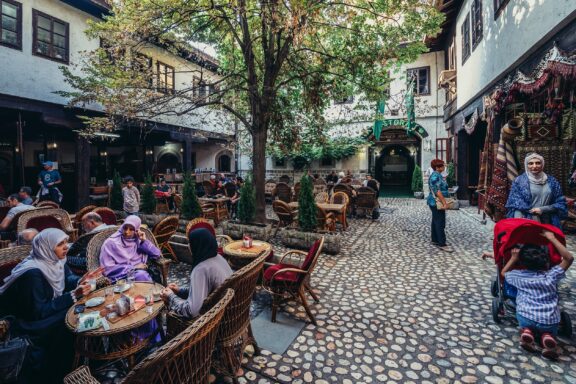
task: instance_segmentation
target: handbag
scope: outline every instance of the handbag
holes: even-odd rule
[[[452,198],[444,198],[444,199],[446,203],[446,207],[438,197],[435,197],[436,206],[438,209],[451,210],[455,210],[459,208],[456,199]]]
[[[0,340],[0,383],[6,383],[16,381],[20,374],[26,355],[27,351],[31,344],[27,338],[19,337],[11,339],[9,333],[10,322],[9,321],[10,317],[7,317],[0,320],[0,329],[4,340]]]

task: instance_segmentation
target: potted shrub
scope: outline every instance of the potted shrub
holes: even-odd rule
[[[412,179],[411,189],[412,189],[415,198],[420,198],[420,199],[424,197],[423,186],[423,182],[422,171],[420,167],[421,166],[416,165],[413,172]]]
[[[266,241],[270,238],[272,231],[272,226],[265,223],[255,223],[254,220],[256,214],[255,191],[251,175],[248,175],[245,179],[244,183],[240,189],[240,196],[237,209],[237,220],[228,220],[221,223],[223,233],[235,239],[241,239],[244,234],[250,234],[254,239]]]
[[[322,232],[317,230],[317,208],[313,193],[313,184],[311,178],[305,174],[301,179],[300,184],[298,215],[299,229],[284,229],[281,233],[281,241],[285,246],[307,250],[312,246],[314,242],[323,236],[325,237],[324,252],[336,254],[339,253],[341,245],[341,235],[334,233]]]
[[[152,215],[150,214],[154,214],[156,206],[156,198],[154,194],[154,189],[152,184],[152,180],[150,175],[145,176],[145,183],[142,188],[141,192],[141,196],[140,209],[142,213]]]

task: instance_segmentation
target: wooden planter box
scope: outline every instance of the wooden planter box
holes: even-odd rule
[[[281,243],[289,248],[293,248],[305,250],[309,250],[317,239],[318,241],[323,235],[325,238],[323,252],[331,254],[338,254],[341,249],[341,235],[337,233],[304,232],[294,229],[284,229],[279,232]]]
[[[254,239],[268,242],[273,232],[272,225],[268,224],[244,224],[229,220],[221,223],[220,225],[222,229],[223,234],[227,235],[236,240],[242,239],[244,234],[248,234]]]

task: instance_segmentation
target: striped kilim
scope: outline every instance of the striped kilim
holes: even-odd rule
[[[512,183],[518,175],[518,168],[516,162],[512,145],[501,138],[499,142],[494,165],[494,170],[490,187],[488,191],[487,198],[486,211],[495,222],[505,217],[506,213],[505,206]]]

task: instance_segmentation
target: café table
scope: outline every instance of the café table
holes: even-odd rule
[[[213,204],[215,211],[215,218],[214,216],[215,225],[217,225],[223,218],[228,217],[227,203],[231,199],[227,197],[223,197],[209,198],[203,197],[198,199],[200,203],[207,204]]]
[[[104,327],[82,332],[76,332],[78,321],[78,315],[73,312],[77,304],[85,304],[90,298],[103,297],[107,300],[103,303],[94,307],[86,307],[84,313],[98,311],[102,315],[107,312],[106,305],[114,303],[120,297],[120,293],[115,293],[111,296],[105,297],[105,289],[114,287],[110,286],[92,292],[78,301],[67,313],[65,320],[66,325],[75,335],[75,348],[74,367],[80,366],[81,358],[97,360],[112,360],[127,358],[131,368],[134,364],[134,354],[147,347],[152,339],[156,336],[156,332],[146,338],[139,338],[133,331],[137,328],[157,318],[158,324],[161,324],[160,317],[164,304],[162,300],[155,301],[152,306],[145,306],[134,312],[124,315],[117,322],[108,321],[109,329],[105,331]],[[162,285],[149,282],[135,282],[132,287],[123,293],[134,298],[138,295],[147,296],[152,288],[158,293],[163,289]],[[157,328],[162,333],[162,326]],[[150,313],[148,312],[150,307],[152,308]]]
[[[237,270],[248,264],[259,256],[262,251],[266,256],[270,255],[272,249],[272,245],[266,242],[257,240],[253,240],[251,248],[244,248],[242,239],[237,241],[234,241],[227,244],[223,247],[223,251],[224,255],[228,260],[233,269]]]
[[[337,220],[342,224],[342,229],[345,230],[347,229],[346,206],[345,204],[340,204],[320,203],[316,203],[317,206],[328,212],[333,212],[336,216]],[[298,202],[292,202],[288,205],[293,209],[298,209]]]

